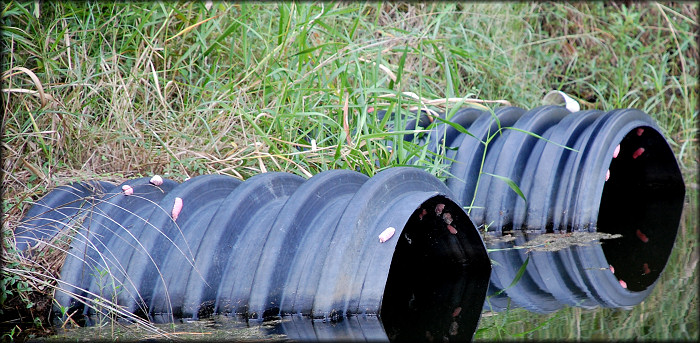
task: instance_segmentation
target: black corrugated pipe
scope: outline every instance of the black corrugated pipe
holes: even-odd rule
[[[59,186],[44,196],[33,205],[25,215],[22,223],[15,230],[16,247],[20,250],[25,251],[30,247],[47,241],[54,237],[56,233],[61,231],[74,224],[80,218],[76,215],[85,208],[93,206],[98,202],[105,189],[113,187],[111,183],[103,181],[91,182],[92,181],[80,182]]]
[[[672,187],[675,193],[684,194],[684,184],[675,157],[656,124],[647,114],[635,109],[624,109],[605,112],[594,110],[572,113],[562,106],[543,106],[528,111],[515,107],[498,108],[493,113],[472,108],[460,109],[447,120],[466,129],[470,134],[461,133],[454,127],[439,121],[427,126],[429,133],[404,135],[404,139],[428,145],[429,150],[445,157],[450,165],[447,184],[463,204],[474,203],[469,215],[476,226],[489,225],[496,230],[522,229],[556,231],[596,230],[601,203],[607,198],[627,189],[630,183],[653,189]],[[526,197],[527,203],[510,189],[508,184],[485,174],[480,175],[480,171],[509,178],[517,184]],[[427,112],[420,111],[417,119],[409,120],[407,127],[412,128],[429,123]],[[603,194],[606,184],[610,190]],[[445,120],[445,113],[438,113]],[[492,137],[488,145],[483,143]]]
[[[469,214],[474,224],[496,235],[511,233],[524,235],[523,240],[535,233],[595,232],[621,235],[621,238],[607,240],[600,246],[593,248],[574,247],[558,268],[546,263],[536,269],[530,268],[532,278],[545,283],[553,282],[544,275],[556,278],[568,278],[567,273],[573,273],[579,288],[571,288],[572,292],[585,292],[595,304],[613,307],[628,307],[639,303],[651,292],[672,251],[681,215],[685,189],[681,173],[673,153],[657,125],[647,114],[635,109],[620,109],[607,112],[590,110],[572,113],[560,106],[543,106],[528,111],[515,107],[501,107],[492,112],[469,108],[460,109],[447,119],[444,113],[439,113],[440,119],[432,120],[425,111],[414,114],[407,127],[426,128],[425,132],[403,136],[405,140],[427,145],[429,150],[445,157],[448,173],[446,183],[463,205],[471,207]],[[498,251],[489,256],[500,263],[493,269],[491,294],[508,285],[526,258],[522,250],[509,253]],[[518,186],[527,201],[522,198],[504,181],[492,175],[508,178]],[[523,300],[521,304],[531,309],[545,311],[553,307],[532,305]],[[531,293],[524,293],[520,298],[532,296],[531,304],[538,298]],[[455,128],[456,123],[470,134]],[[506,294],[514,295],[518,292],[514,289]]]
[[[179,183],[158,177],[129,180],[118,186],[100,185],[106,190],[100,195],[86,183],[57,188],[36,205],[64,211],[47,225],[45,211],[35,218],[27,217],[20,226],[25,231],[39,230],[39,225],[56,230],[74,229],[55,300],[70,313],[81,308],[88,319],[96,309],[83,306],[76,298],[98,295],[115,301],[129,311],[159,322],[182,318],[199,318],[217,314],[239,315],[249,320],[275,318],[288,315],[340,322],[350,316],[379,316],[386,336],[391,339],[424,336],[427,330],[437,337],[468,339],[474,334],[486,294],[490,265],[482,239],[466,214],[443,183],[433,176],[416,168],[388,168],[371,178],[353,171],[335,170],[323,172],[307,180],[288,173],[263,173],[242,182],[232,177],[219,175],[203,175]],[[90,206],[73,206],[82,199],[91,199]]]
[[[562,107],[546,106],[527,111],[513,107],[499,108],[494,113],[464,108],[448,118],[452,126],[439,121],[429,127],[430,119],[423,113],[408,127],[427,126],[429,134],[404,136],[451,160],[447,185],[459,200],[448,204],[471,206],[470,219],[488,229],[488,237],[512,233],[521,244],[536,235],[551,234],[556,239],[584,232],[622,236],[592,247],[576,247],[541,257],[539,252],[528,253],[505,243],[494,243],[490,257],[500,263],[493,271],[489,293],[495,294],[507,287],[526,260],[529,267],[517,286],[504,291],[519,305],[534,311],[549,312],[564,304],[587,307],[597,306],[628,307],[640,303],[651,291],[670,255],[678,228],[684,195],[684,185],[675,157],[653,120],[641,111],[630,110],[570,112]],[[365,191],[352,192],[314,206],[323,206],[309,227],[331,227],[332,238],[322,229],[309,230],[301,239],[285,231],[283,241],[274,235],[259,239],[255,224],[276,227],[281,219],[269,218],[265,213],[301,211],[265,192],[240,188],[271,203],[229,198],[240,182],[221,176],[214,187],[198,188],[196,178],[179,185],[167,181],[157,190],[142,180],[132,185],[141,197],[120,197],[122,188],[114,189],[90,211],[75,210],[74,215],[92,213],[83,226],[94,227],[89,233],[108,237],[106,241],[81,238],[76,251],[87,251],[88,258],[68,270],[90,273],[87,264],[106,267],[119,283],[126,283],[118,295],[129,309],[151,315],[162,313],[196,317],[214,313],[239,313],[251,317],[300,313],[314,317],[333,318],[355,313],[378,313],[363,309],[363,302],[345,286],[369,280],[368,261],[353,259],[349,251],[361,253],[369,248],[359,241],[350,241],[361,222],[352,221],[370,209],[350,210],[348,199],[361,198]],[[425,199],[404,226],[392,260],[411,262],[392,265],[381,300],[382,322],[391,329],[393,319],[410,312],[412,320],[398,320],[394,323],[408,323],[442,302],[407,301],[406,299],[429,299],[431,292],[443,286],[453,291],[434,292],[433,296],[457,296],[478,283],[448,278],[465,274],[436,269],[441,263],[426,263],[419,257],[431,248],[421,245],[436,237],[412,237],[412,225],[430,218],[452,233],[455,228],[448,221],[455,219],[433,214],[436,204]],[[297,271],[298,256],[280,268],[261,267],[254,271],[248,264],[269,266],[290,256],[285,242],[292,237],[298,246],[319,241],[344,246],[340,250],[322,245],[304,258],[345,266],[343,271],[323,269],[323,265]],[[208,219],[192,224],[201,230],[180,230],[184,224],[174,225],[169,210],[182,196],[202,198],[196,202]],[[104,289],[104,280],[84,275],[69,276],[85,289]],[[279,289],[278,271],[290,268],[292,289]],[[213,229],[220,220],[238,224],[232,237]],[[514,192],[493,174],[514,181],[527,199],[527,203]],[[240,274],[244,281],[222,291],[214,285],[227,285]],[[235,201],[228,207],[246,209],[225,213],[221,200]],[[259,282],[271,293],[256,293],[250,286]],[[169,280],[184,268],[187,281]],[[342,213],[324,206],[338,202],[344,204]],[[163,264],[163,271],[150,267],[169,259],[178,263]],[[280,309],[260,307],[268,301],[280,304]],[[387,330],[393,338],[411,330]],[[493,296],[490,308],[498,309],[499,296]],[[137,298],[135,289],[143,290],[145,297]],[[311,287],[309,292],[288,293]],[[129,217],[126,226],[118,216]],[[252,259],[255,263],[232,263]],[[355,228],[338,232],[337,227]],[[67,213],[65,222],[75,221]],[[450,312],[440,308],[438,315]],[[233,264],[232,271],[222,269]],[[321,280],[332,280],[319,286]]]

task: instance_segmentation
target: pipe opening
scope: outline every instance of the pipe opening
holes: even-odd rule
[[[435,196],[422,204],[410,217],[397,242],[383,296],[380,314],[389,340],[403,340],[424,337],[428,340],[471,339],[477,326],[487,287],[491,269],[489,260],[479,234],[469,218],[459,205],[442,196]]]
[[[601,247],[619,283],[630,291],[639,292],[654,284],[662,271],[671,253],[678,227],[683,205],[685,190],[681,174],[672,151],[660,133],[653,128],[646,126],[640,126],[627,133],[615,150],[603,190],[598,219],[598,231],[613,234],[621,234],[622,238],[604,241]]]

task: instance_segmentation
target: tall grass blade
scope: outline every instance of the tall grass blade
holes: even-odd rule
[[[508,186],[514,191],[526,202],[527,202],[527,200],[523,193],[515,182],[509,178],[499,175],[493,174],[486,172],[482,172],[485,174],[499,179],[507,183]]]

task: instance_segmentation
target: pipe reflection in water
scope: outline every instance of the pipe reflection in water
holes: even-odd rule
[[[606,184],[596,232],[548,233],[525,231],[514,231],[505,236],[497,231],[484,236],[493,266],[485,310],[499,311],[508,307],[508,297],[511,307],[521,307],[534,312],[547,313],[556,311],[566,305],[586,308],[605,307],[629,309],[644,300],[652,291],[672,251],[683,206],[684,189],[675,187],[659,187],[659,182],[649,178],[664,177],[664,173],[649,173],[642,181],[634,178],[620,179],[620,182]],[[526,262],[525,272],[514,286],[508,287]]]
[[[290,339],[300,341],[389,341],[381,321],[377,316],[354,316],[348,317],[341,321],[332,323],[321,319],[313,319],[305,316],[297,315],[283,317],[277,326],[277,330],[271,332],[285,335]]]

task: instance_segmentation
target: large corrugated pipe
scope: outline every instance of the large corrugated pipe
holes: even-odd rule
[[[388,338],[407,337],[414,330],[430,331],[434,337],[471,338],[477,326],[488,283],[490,265],[482,239],[461,206],[454,202],[448,188],[435,177],[417,168],[389,168],[370,178],[354,171],[336,170],[323,172],[307,180],[288,173],[263,173],[242,182],[232,177],[219,175],[202,175],[181,183],[159,178],[140,178],[115,186],[98,183],[105,190],[101,195],[86,183],[55,189],[35,206],[61,209],[61,216],[48,218],[44,212],[35,218],[26,218],[20,228],[33,232],[38,224],[55,230],[72,228],[72,241],[61,273],[60,288],[55,297],[58,304],[73,311],[82,307],[77,298],[100,295],[155,321],[169,321],[175,318],[198,318],[216,314],[235,314],[250,319],[273,318],[284,315],[301,315],[319,319],[338,320],[355,315],[380,316]],[[94,309],[87,307],[83,311],[89,317]],[[59,225],[47,225],[48,220]]]
[[[22,222],[15,230],[16,247],[20,250],[24,251],[31,247],[35,247],[52,239],[58,232],[62,231],[75,224],[79,218],[78,213],[84,208],[88,208],[95,205],[99,200],[105,189],[113,187],[111,183],[103,181],[92,182],[87,181],[80,183],[74,183],[57,187],[37,201],[26,213]]]
[[[543,231],[595,231],[599,228],[598,221],[610,200],[627,196],[629,192],[642,193],[660,191],[671,194],[675,201],[683,201],[684,185],[681,173],[672,151],[653,119],[637,109],[622,109],[606,112],[591,110],[572,113],[562,106],[542,106],[528,111],[515,107],[501,107],[492,112],[470,108],[460,109],[448,119],[443,112],[438,114],[443,118],[432,123],[426,112],[421,112],[406,125],[408,129],[426,125],[429,129],[416,137],[411,134],[403,136],[405,140],[426,144],[429,150],[444,158],[450,172],[446,182],[462,204],[471,205],[470,217],[477,226],[488,225],[494,230],[504,231],[524,229]],[[509,185],[493,175],[510,179],[519,187],[527,201],[510,189]],[[679,213],[673,213],[674,220],[679,218]]]
[[[646,114],[636,109],[620,109],[607,112],[590,110],[572,113],[562,106],[543,106],[528,111],[515,107],[502,107],[492,112],[469,108],[461,109],[448,118],[441,112],[440,119],[430,118],[426,112],[416,113],[407,128],[428,128],[419,134],[404,135],[405,140],[427,145],[428,150],[445,157],[449,173],[446,183],[461,203],[472,207],[468,213],[475,224],[499,235],[509,233],[522,236],[522,242],[534,233],[596,232],[623,236],[603,242],[601,246],[586,248],[574,247],[567,253],[555,253],[556,258],[537,267],[529,266],[530,276],[546,294],[547,287],[564,287],[563,304],[586,306],[589,301],[603,306],[626,307],[638,304],[651,292],[672,251],[681,215],[685,191],[682,175],[672,151],[655,122]],[[524,255],[524,250],[509,252],[500,250],[490,253],[490,257],[499,262],[492,274],[492,293],[508,286],[527,256],[531,256],[530,263],[537,264],[535,255]],[[506,293],[524,299],[520,305],[535,310],[549,311],[553,305],[532,293],[518,293],[519,287]],[[572,295],[568,292],[587,294],[587,301],[581,302],[564,300]],[[555,279],[573,279],[577,285],[565,287]],[[503,178],[513,181],[525,197],[520,197]]]
[[[439,121],[422,136],[407,135],[405,139],[428,145],[430,150],[445,156],[450,162],[447,184],[463,205],[471,206],[471,219],[488,228],[489,234],[522,233],[515,240],[522,243],[534,234],[559,232],[562,238],[567,231],[618,234],[623,238],[610,239],[597,246],[583,247],[547,254],[514,248],[510,243],[494,244],[490,257],[499,263],[492,273],[491,295],[503,290],[519,305],[535,311],[549,312],[564,304],[587,307],[597,306],[628,307],[639,303],[650,293],[670,254],[678,227],[684,194],[683,180],[672,152],[653,120],[638,110],[588,111],[572,113],[562,107],[546,106],[527,111],[513,107],[499,108],[493,113],[464,108],[448,119],[451,125]],[[249,304],[240,305],[238,291],[231,289],[227,295],[203,293],[201,289],[189,293],[189,289],[172,294],[188,294],[173,307],[177,314],[198,316],[194,312],[225,312],[264,315]],[[417,286],[424,278],[412,279],[416,270],[396,264],[385,287],[399,292],[384,293],[382,312],[410,313],[407,301],[420,289],[435,290],[437,286]],[[280,313],[301,313],[333,318],[336,313],[353,313],[356,301],[347,308],[347,294],[340,298],[319,301],[326,310],[300,310],[296,306],[289,312],[282,305]],[[148,222],[148,226],[156,227],[169,220],[168,209],[176,200],[166,198],[143,199],[144,204],[159,203],[160,215],[140,214],[136,218],[165,218]],[[144,313],[150,313],[170,297],[159,300],[163,292],[151,290],[152,300],[137,299]],[[150,234],[137,233],[136,237],[152,248],[154,239],[166,237],[151,230]],[[527,200],[521,198],[493,174],[516,182]],[[116,271],[137,262],[119,260],[125,253],[118,249],[114,252],[102,249],[117,257]],[[525,261],[529,262],[526,272],[513,289],[506,289]],[[136,259],[162,260],[167,252],[156,251]],[[430,118],[422,114],[408,126],[429,126]],[[317,291],[331,294],[342,283],[335,280]],[[234,249],[243,251],[239,257],[248,258],[249,253],[262,261],[255,251],[243,250],[249,243],[241,244]],[[330,252],[325,260],[339,261],[348,257],[339,252]],[[411,247],[398,249],[409,236],[397,243],[394,261]],[[176,244],[182,262],[190,245]],[[427,264],[417,275],[428,275],[437,264]],[[312,277],[339,277],[330,270]],[[151,286],[162,287],[170,282],[150,280]],[[251,217],[239,213],[236,221],[249,222]],[[222,279],[231,275],[215,275],[215,284],[222,284]],[[364,264],[356,261],[350,271],[365,268]],[[491,308],[498,309],[499,296],[494,296]],[[397,282],[401,287],[390,287],[392,280],[413,280]],[[388,323],[399,317],[384,316],[383,320]],[[339,234],[338,239],[345,243],[349,236]],[[170,243],[186,240],[175,235]],[[220,259],[213,264],[229,263],[227,259]],[[153,192],[152,196],[162,198],[164,193]],[[442,278],[455,273],[439,273]],[[461,284],[452,280],[444,285]],[[135,276],[139,284],[144,276]],[[86,250],[103,251],[89,246]],[[328,303],[346,304],[340,307]],[[350,244],[358,252],[359,246]]]

